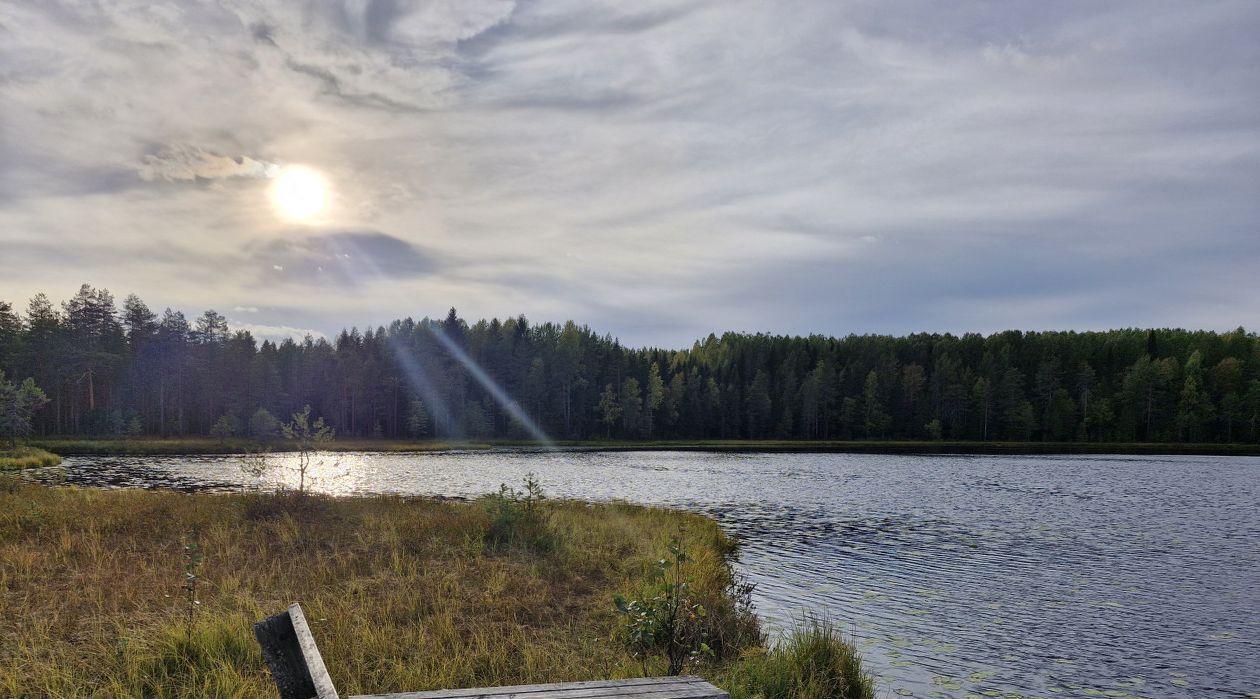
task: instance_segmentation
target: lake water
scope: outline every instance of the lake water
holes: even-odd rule
[[[712,516],[743,542],[739,566],[757,586],[755,602],[771,628],[783,628],[805,611],[826,614],[857,640],[884,696],[949,697],[1260,697],[1260,457],[1000,457],[809,454],[725,454],[666,452],[477,452],[329,455],[313,472],[316,489],[334,493],[390,493],[477,496],[535,472],[549,495],[593,500],[614,499],[683,508]],[[74,484],[231,490],[258,482],[242,473],[234,457],[66,458],[64,477]]]

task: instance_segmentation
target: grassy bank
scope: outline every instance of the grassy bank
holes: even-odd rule
[[[1063,442],[927,441],[875,441],[701,440],[639,441],[586,440],[553,442],[552,446],[564,449],[616,451],[665,451],[670,450],[728,452],[935,454],[1039,455],[1044,454],[1219,455],[1260,455],[1260,444],[1233,443]],[[193,438],[78,439],[45,438],[31,441],[33,445],[64,455],[106,454],[119,455],[231,454],[257,451],[262,445],[252,440]],[[454,449],[541,448],[538,442],[508,441],[486,441],[464,442],[370,439],[339,440],[323,446],[334,451],[376,451],[380,452],[435,451]],[[268,444],[268,448],[279,451],[291,448],[282,441]]]
[[[760,638],[755,620],[740,603],[728,561],[733,546],[711,520],[683,513],[625,505],[545,502],[546,532],[512,537],[513,520],[480,502],[464,503],[394,497],[330,498],[256,494],[198,495],[130,490],[111,491],[33,486],[9,478],[0,482],[0,696],[275,697],[249,625],[296,599],[304,603],[329,669],[343,694],[639,676],[642,665],[616,638],[622,620],[612,609],[612,594],[645,595],[649,572],[676,535],[692,559],[687,565],[696,595],[705,605],[717,655],[698,669],[719,683],[740,682],[736,696],[769,695],[738,672],[747,657],[790,665],[788,655],[755,653]],[[197,576],[196,605],[189,605],[185,583],[189,570]],[[648,669],[660,673],[659,658]]]
[[[58,455],[36,447],[28,446],[20,446],[15,449],[0,448],[0,471],[28,468],[34,468],[59,465],[62,459]]]
[[[293,443],[279,440],[264,443],[249,439],[217,439],[205,437],[164,438],[158,437],[141,437],[137,438],[112,438],[87,439],[67,438],[43,438],[31,440],[31,444],[66,455],[140,455],[223,454],[235,454],[255,452],[265,448],[272,451],[294,451]],[[494,445],[484,442],[455,442],[432,440],[339,439],[319,445],[322,450],[337,451],[411,452],[416,451],[441,451],[455,449],[489,449]]]

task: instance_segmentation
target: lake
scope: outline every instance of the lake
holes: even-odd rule
[[[519,481],[527,471],[537,473],[548,495],[593,500],[614,499],[688,509],[710,515],[742,541],[740,568],[757,586],[755,601],[770,630],[785,628],[807,611],[826,615],[856,639],[885,696],[948,697],[1260,697],[1260,457],[1008,457],[660,452],[588,452],[472,451],[414,454],[326,453],[313,470],[314,488],[335,494],[394,493],[473,497]],[[260,483],[242,472],[236,457],[70,457],[60,471],[70,484],[231,490]]]

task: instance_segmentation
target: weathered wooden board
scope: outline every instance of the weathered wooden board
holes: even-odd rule
[[[358,695],[349,699],[730,699],[726,692],[696,676],[588,681],[382,694]],[[254,624],[254,632],[283,699],[339,699],[300,606],[295,602],[286,611]]]
[[[634,678],[616,680],[600,680],[522,685],[509,685],[486,688],[467,688],[434,690],[422,692],[410,692],[418,699],[445,697],[474,697],[484,695],[488,693],[519,694],[557,690],[570,690],[595,689],[613,687],[651,687],[659,685],[669,685],[681,683],[704,682],[703,679],[693,676]]]
[[[727,693],[698,677],[686,676],[669,678],[640,678],[636,679],[529,685],[364,695],[359,695],[351,699],[601,699],[726,699]]]
[[[263,620],[253,625],[254,635],[262,648],[263,654],[282,699],[338,699],[338,695],[320,654],[300,606],[295,602],[286,611]]]

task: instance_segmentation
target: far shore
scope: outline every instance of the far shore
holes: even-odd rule
[[[1238,443],[1068,442],[924,441],[875,441],[697,440],[660,441],[560,440],[547,444],[533,441],[338,439],[323,446],[332,451],[401,452],[514,449],[526,450],[550,448],[573,451],[660,451],[810,453],[925,454],[1023,455],[1215,455],[1260,456],[1260,444]],[[137,438],[88,439],[45,437],[31,440],[30,444],[63,456],[88,455],[158,455],[251,453],[262,450],[289,451],[293,446],[283,441],[265,442],[243,439],[141,437]]]

